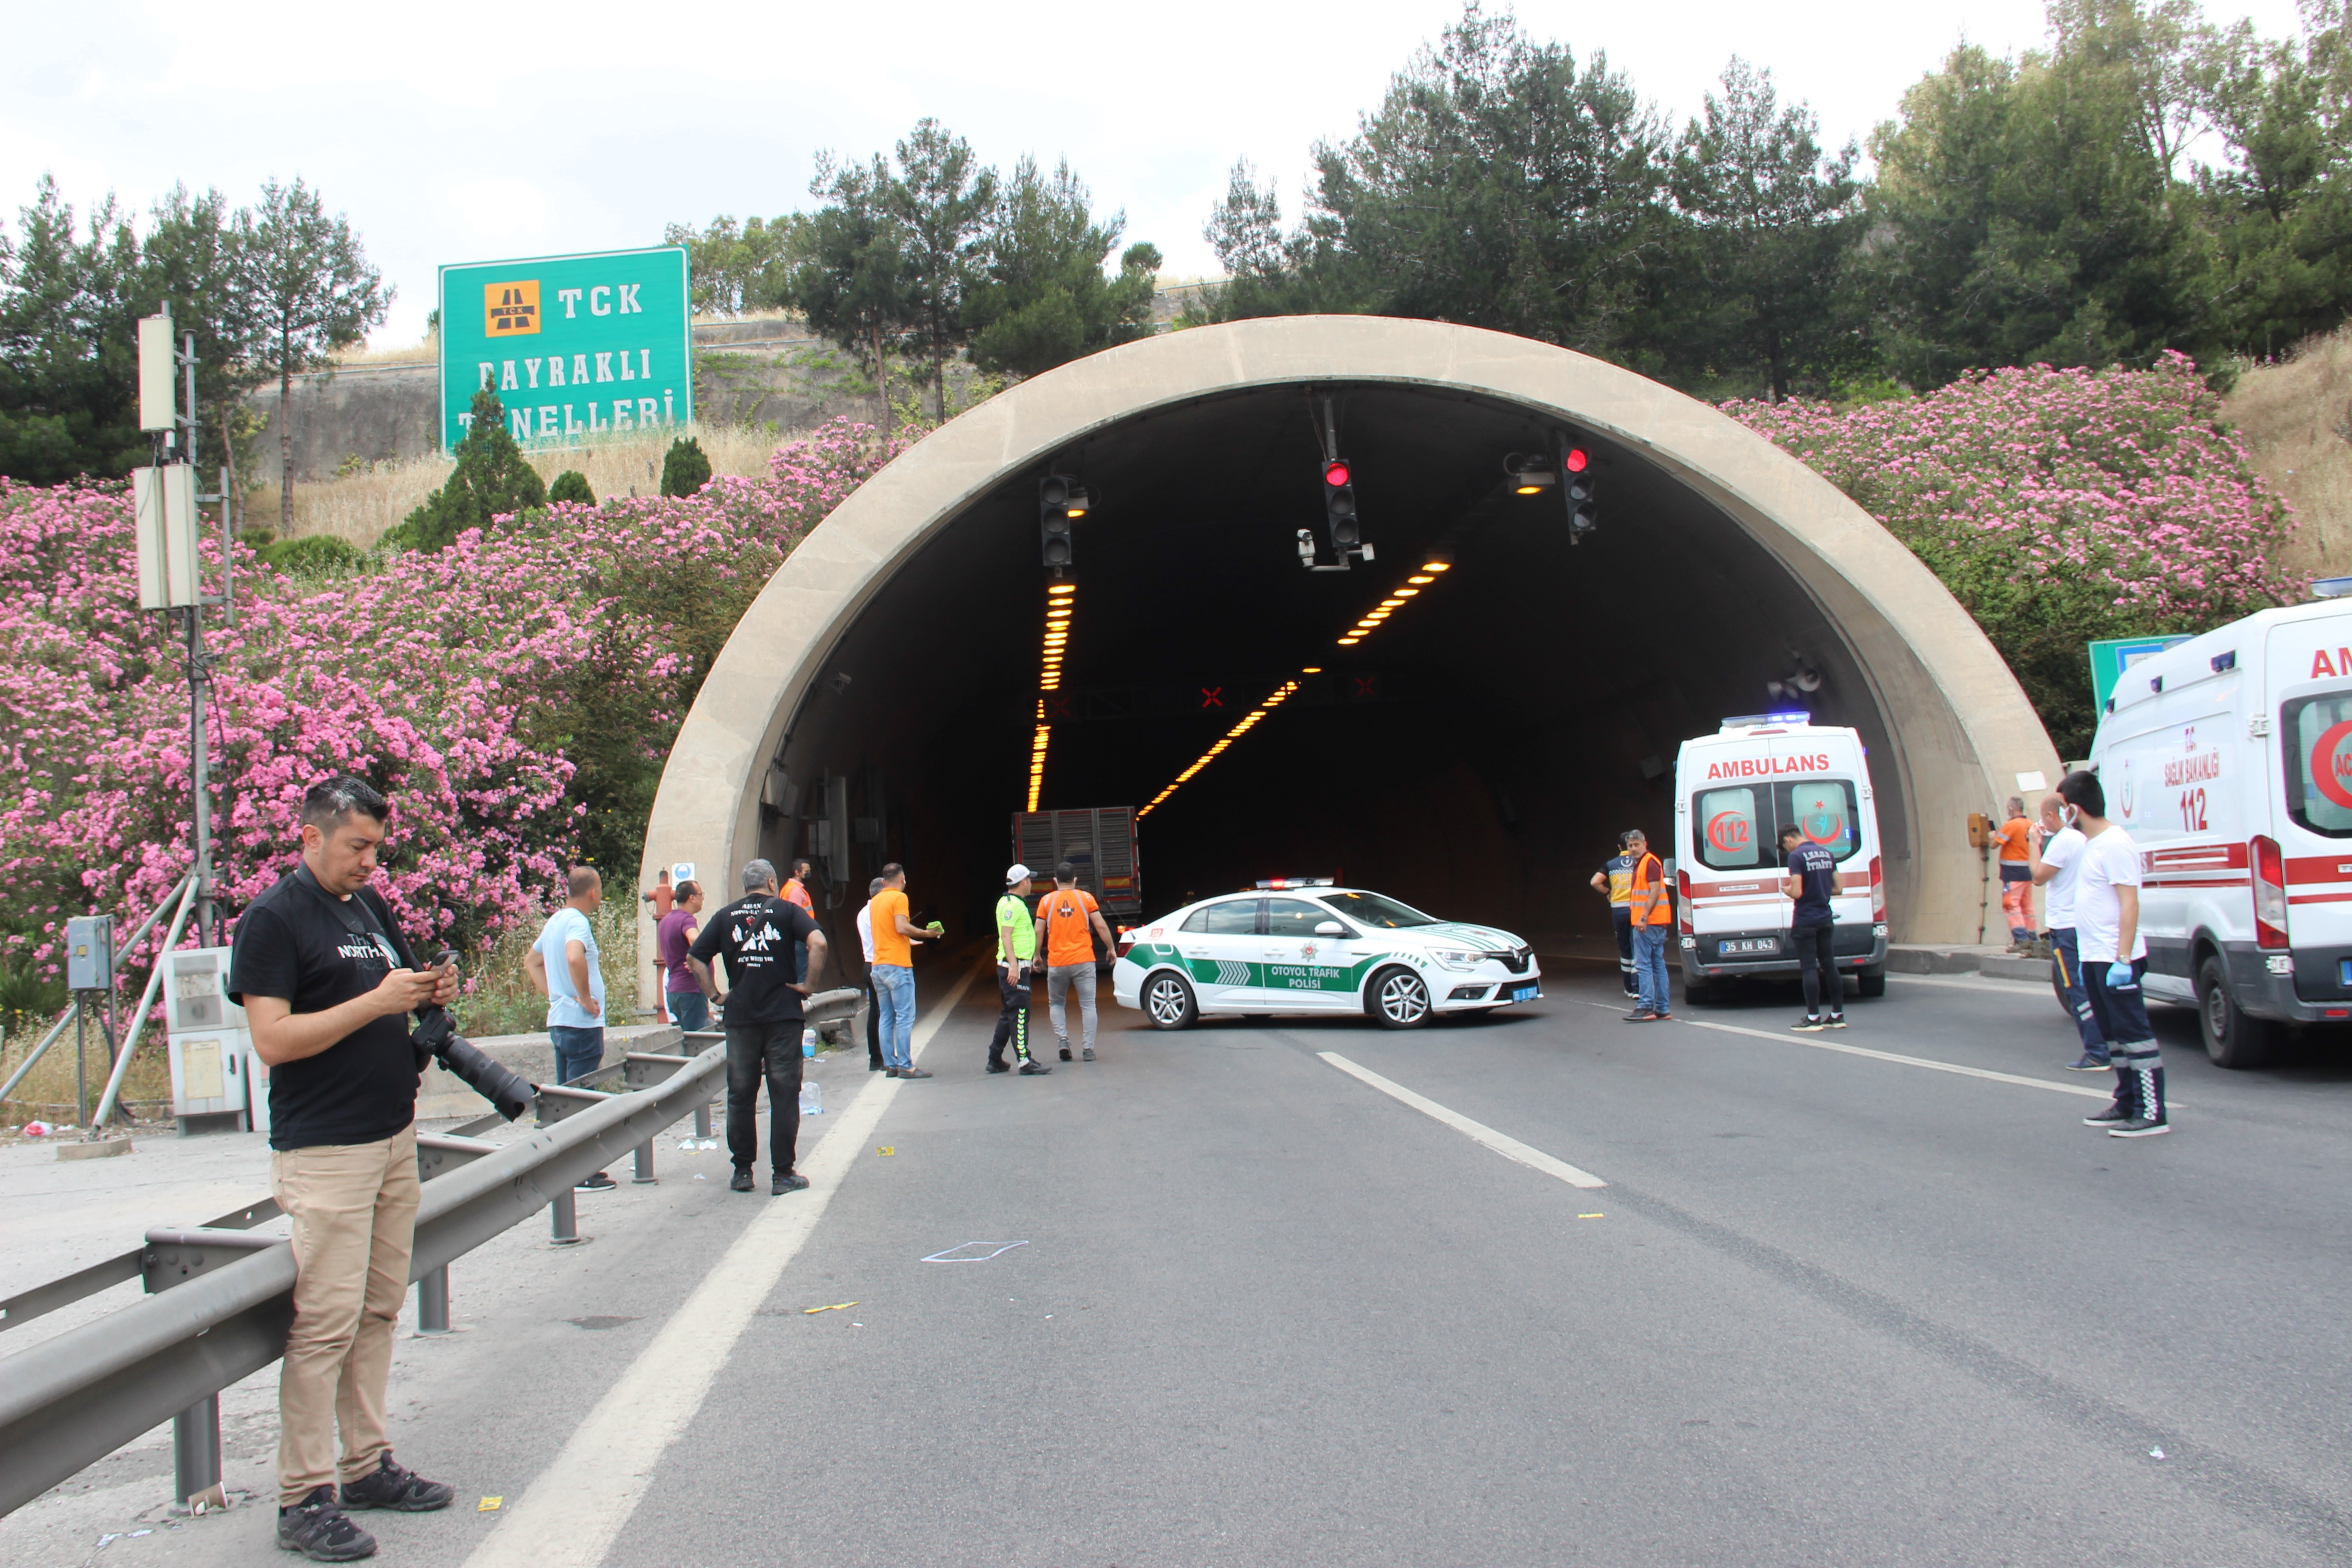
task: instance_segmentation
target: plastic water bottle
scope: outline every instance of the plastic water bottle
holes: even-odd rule
[[[824,1115],[821,1084],[814,1080],[804,1080],[800,1089],[799,1101],[800,1113],[804,1116]]]
[[[817,1055],[818,1044],[818,1036],[814,1028],[804,1028],[803,1044],[804,1058],[813,1058]]]

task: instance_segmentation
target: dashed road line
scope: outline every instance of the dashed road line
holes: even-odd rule
[[[1597,1189],[1609,1185],[1603,1179],[1524,1143],[1418,1094],[1329,1050],[1316,1053],[1320,1058],[1385,1094],[1470,1137],[1475,1142],[1511,1160],[1580,1188]]]

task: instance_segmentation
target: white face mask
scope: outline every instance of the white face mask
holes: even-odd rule
[[[2070,804],[2063,807],[2062,816],[2066,826],[2072,826],[2077,824],[2080,815],[2079,808]]]

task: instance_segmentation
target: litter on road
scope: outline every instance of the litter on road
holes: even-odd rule
[[[920,1259],[928,1263],[954,1263],[986,1261],[1013,1248],[1030,1244],[1025,1239],[1002,1243],[980,1242],[968,1242]],[[985,1252],[971,1256],[956,1256],[971,1252],[976,1248],[990,1248]]]
[[[814,1307],[803,1310],[803,1315],[812,1315],[829,1311],[843,1310],[860,1303],[853,1301],[845,1303]]]

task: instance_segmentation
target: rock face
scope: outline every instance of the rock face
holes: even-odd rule
[[[780,431],[806,428],[843,414],[875,420],[882,414],[878,398],[852,389],[848,360],[798,322],[772,317],[697,324],[693,329],[697,415],[702,424],[769,424]],[[421,457],[435,447],[440,367],[433,361],[349,363],[325,374],[297,380],[290,403],[295,477],[303,481],[331,478],[346,461],[399,461]],[[266,424],[255,446],[254,484],[275,484],[279,480],[278,390],[273,385],[257,392],[250,401]]]

